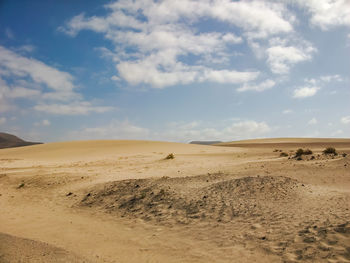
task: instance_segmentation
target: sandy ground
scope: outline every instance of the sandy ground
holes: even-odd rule
[[[56,143],[0,150],[0,262],[350,262],[350,139],[275,139],[247,141],[219,146],[210,146],[144,141],[91,141]],[[295,160],[293,151],[300,147],[310,148],[314,154],[302,156],[302,160]],[[329,146],[336,146],[339,155],[322,155],[322,149]],[[169,153],[174,153],[176,159],[164,160]],[[285,152],[289,156],[281,157],[281,152]]]

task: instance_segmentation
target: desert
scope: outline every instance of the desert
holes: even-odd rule
[[[0,150],[1,169],[0,174],[0,262],[331,262],[350,262],[350,176],[349,167],[350,139],[308,139],[288,138],[284,139],[251,140],[220,144],[214,146],[148,141],[109,140],[101,141],[79,141],[52,143]],[[294,157],[298,148],[311,149],[312,155],[302,155],[301,161]],[[324,147],[336,147],[337,155],[323,153]],[[172,152],[174,159],[166,158]],[[288,154],[282,157],[281,152]]]

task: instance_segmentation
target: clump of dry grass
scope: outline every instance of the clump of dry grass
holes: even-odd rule
[[[285,152],[281,152],[280,155],[280,157],[288,157],[288,154]]]
[[[296,151],[295,156],[296,157],[301,157],[303,155],[311,155],[313,152],[309,149],[304,150],[301,148],[300,148]]]
[[[323,154],[328,155],[329,154],[338,155],[338,153],[337,153],[335,148],[333,147],[327,147],[324,151],[323,149]]]
[[[173,153],[168,154],[165,158],[165,160],[174,159],[175,157]]]

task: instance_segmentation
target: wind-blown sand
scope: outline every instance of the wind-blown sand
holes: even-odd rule
[[[90,141],[55,143],[0,150],[0,234],[0,262],[301,262],[350,262],[350,186],[349,155],[343,158],[342,153],[350,154],[350,139],[269,139],[229,143],[224,146],[211,146],[145,141]],[[292,157],[295,150],[300,147],[309,148],[315,152],[299,161]],[[335,146],[340,153],[336,156],[324,156],[321,151],[327,146]],[[163,160],[170,153],[174,153],[175,159]],[[280,157],[280,151],[286,152],[290,157]]]

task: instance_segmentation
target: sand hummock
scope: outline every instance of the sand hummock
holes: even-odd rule
[[[248,140],[225,146],[213,146],[145,141],[90,141],[55,143],[0,150],[0,242],[0,262],[350,262],[350,200],[349,139],[288,139]],[[299,147],[312,149],[313,153],[298,160],[292,156]],[[339,155],[324,155],[322,151],[326,145],[336,147]],[[174,159],[164,159],[170,153],[174,154]],[[287,153],[287,157],[280,157],[281,152]]]

